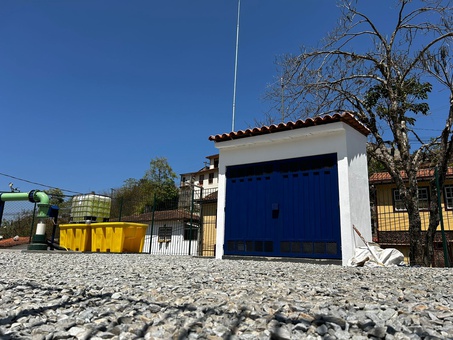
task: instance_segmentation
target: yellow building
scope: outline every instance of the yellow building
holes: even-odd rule
[[[403,253],[408,260],[409,250],[408,215],[395,184],[388,173],[384,173],[376,173],[371,176],[369,180],[370,186],[372,217],[373,239],[383,247],[391,247],[396,248]],[[450,168],[443,188],[441,197],[442,213],[444,228],[448,243],[448,248],[450,255],[450,259],[452,258],[453,240],[453,168]],[[434,169],[423,169],[418,172],[418,186],[421,224],[423,232],[427,230],[429,225],[429,205],[431,201],[430,182],[434,177]],[[442,227],[439,225],[435,240],[436,258],[436,264],[443,266],[442,239],[440,231]]]
[[[217,190],[213,191],[202,199],[201,203],[202,207],[202,228],[201,243],[199,249],[201,249],[201,256],[215,257],[216,237],[217,208]]]

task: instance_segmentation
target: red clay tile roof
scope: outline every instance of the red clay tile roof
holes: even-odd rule
[[[198,201],[201,201],[205,202],[209,201],[213,201],[217,200],[218,196],[218,191],[215,191],[213,192],[202,198],[203,199]]]
[[[351,114],[347,112],[339,113],[332,115],[328,115],[321,117],[309,118],[305,120],[298,120],[294,122],[281,123],[277,125],[274,124],[269,126],[257,127],[250,129],[215,135],[210,136],[208,140],[212,141],[219,142],[248,137],[289,130],[338,122],[344,122],[366,136],[370,133],[369,129],[361,123]]]
[[[378,172],[380,173],[375,173],[370,176],[369,181],[371,183],[388,183],[393,182],[393,180],[388,172]],[[417,178],[420,179],[429,179],[434,177],[434,169],[420,169],[417,173]],[[453,177],[453,168],[449,167],[447,171],[447,177]],[[405,172],[402,172],[403,178],[407,178]]]

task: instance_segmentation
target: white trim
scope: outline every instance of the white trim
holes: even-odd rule
[[[220,153],[219,172],[216,258],[221,259],[224,254],[225,210],[226,182],[225,174],[227,166],[262,162],[333,153],[337,154],[339,185],[339,195],[342,253],[342,262],[344,266],[354,254],[355,248],[361,244],[354,234],[352,225],[355,225],[366,239],[371,241],[371,224],[366,154],[366,137],[362,134],[345,123],[341,122],[333,123],[242,138],[214,143]]]

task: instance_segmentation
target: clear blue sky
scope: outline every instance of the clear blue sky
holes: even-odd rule
[[[0,5],[0,86],[1,148],[0,173],[76,192],[105,192],[118,187],[128,178],[141,178],[149,167],[150,160],[156,157],[165,157],[177,175],[201,169],[206,156],[219,152],[207,138],[211,135],[231,131],[235,47],[236,39],[237,0],[181,0],[149,1],[85,0],[39,1],[1,0]],[[269,105],[262,98],[268,85],[276,80],[277,70],[273,60],[281,54],[298,52],[301,45],[314,45],[335,26],[339,11],[334,0],[241,0],[241,11],[235,130],[251,127],[256,120],[263,120]],[[0,175],[0,190],[9,191],[8,183],[12,182],[22,191],[46,188]]]

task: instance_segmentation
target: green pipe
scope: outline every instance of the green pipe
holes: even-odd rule
[[[438,205],[439,215],[441,230],[442,239],[444,256],[444,267],[450,267],[449,257],[448,252],[447,242],[445,234],[444,223],[442,214],[441,195],[441,191],[439,181],[438,169],[436,166],[435,171],[435,173],[436,187],[438,195]]]
[[[38,218],[44,218],[48,216],[48,210],[50,205],[50,201],[48,196],[44,191],[33,190],[27,193],[0,193],[0,201],[25,201],[27,200],[33,203],[37,203],[38,209]]]
[[[29,194],[30,193],[24,193],[20,192],[22,193],[2,193],[0,197],[2,201],[21,201],[28,200]]]
[[[35,202],[38,201],[37,206],[38,204],[38,218],[44,218],[48,216],[49,206],[50,208],[50,202],[49,198],[47,194],[41,191],[36,191],[35,190],[34,195]]]

